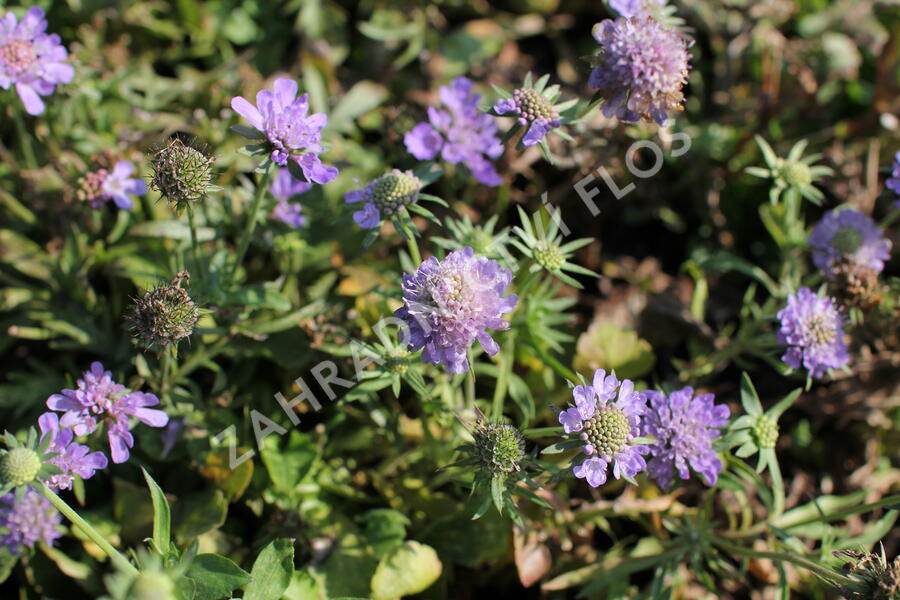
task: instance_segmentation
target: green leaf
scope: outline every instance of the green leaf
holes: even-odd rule
[[[501,514],[503,513],[504,500],[505,484],[505,477],[496,475],[491,478],[491,495],[494,505]]]
[[[351,129],[355,119],[374,109],[384,102],[388,95],[387,90],[382,86],[370,81],[360,81],[351,88],[329,115],[329,122],[326,130],[333,130],[345,132]]]
[[[128,231],[130,235],[138,236],[164,238],[178,240],[191,240],[190,227],[185,223],[178,220],[164,220],[160,221],[150,221],[131,226]],[[209,227],[197,227],[196,230],[198,241],[207,241],[215,239],[215,230]]]
[[[247,126],[238,124],[240,125],[234,125],[230,127],[231,130],[246,138],[250,139],[254,139],[265,140],[266,136],[260,131],[252,127]]]
[[[276,290],[258,284],[243,287],[228,293],[220,303],[223,306],[236,306],[258,308],[267,308],[279,311],[286,311],[290,310],[292,306],[290,300]]]
[[[427,589],[439,578],[442,571],[442,564],[433,548],[415,541],[408,541],[384,557],[380,562],[372,579],[372,595],[374,600],[397,600],[403,597],[421,592]]]
[[[317,457],[317,452],[309,439],[299,432],[293,431],[285,449],[279,449],[279,438],[275,436],[269,436],[264,439],[261,455],[263,462],[276,489],[287,491],[293,490],[311,469]]]
[[[219,600],[225,597],[230,597],[234,590],[250,581],[250,575],[239,567],[228,558],[214,554],[200,554],[195,558],[185,576],[194,582],[195,588],[193,600]]]
[[[751,415],[758,416],[763,415],[763,409],[757,393],[748,374],[745,371],[742,376],[741,387],[741,402],[746,412]]]
[[[155,547],[155,550],[165,558],[172,552],[171,537],[171,513],[169,504],[165,494],[148,472],[142,466],[142,471],[146,482],[150,491],[154,514],[153,519],[153,532],[152,543]]]
[[[294,540],[286,538],[275,539],[261,551],[254,564],[251,571],[251,582],[247,585],[243,596],[244,600],[268,600],[277,599],[281,597],[290,584],[294,569]]]
[[[213,529],[220,527],[226,520],[228,504],[221,490],[214,490],[190,495],[183,498],[176,504],[177,522],[175,529],[176,536],[183,541],[196,537]]]

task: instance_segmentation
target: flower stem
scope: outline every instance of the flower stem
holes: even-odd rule
[[[205,280],[205,265],[201,264],[199,245],[196,229],[193,208],[189,205],[187,208],[189,225],[191,238],[192,256],[197,269],[200,273],[201,281]]]
[[[712,543],[726,552],[752,558],[767,559],[775,561],[790,562],[832,583],[854,584],[852,579],[826,567],[820,565],[808,559],[788,552],[758,551],[714,537]]]
[[[22,110],[18,102],[13,102],[14,119],[15,125],[27,168],[30,170],[38,169],[38,165],[32,142],[32,136],[27,130],[25,124],[25,119]]]
[[[167,393],[170,383],[171,361],[171,353],[169,347],[163,347],[160,365],[160,370],[161,372],[159,390],[161,400],[163,400]]]
[[[502,417],[503,411],[503,407],[508,385],[508,377],[513,366],[513,362],[515,338],[514,333],[511,332],[501,351],[499,371],[494,392],[492,410],[491,416],[494,420],[498,420]]]
[[[247,250],[258,219],[258,215],[262,200],[266,190],[271,169],[271,164],[269,161],[257,185],[245,228],[239,242],[238,248],[233,265],[228,278],[229,283],[233,284],[235,276]]]
[[[407,242],[411,257],[414,267],[418,267],[422,261],[416,237],[413,233],[410,233]]]
[[[471,348],[467,352],[468,370],[466,374],[465,385],[465,391],[466,405],[469,410],[475,407],[475,380],[474,363]]]
[[[886,229],[896,221],[900,218],[900,204],[898,207],[893,209],[882,221],[879,226],[883,229]]]
[[[117,550],[97,531],[61,498],[41,482],[35,481],[30,484],[35,490],[46,498],[68,519],[76,526],[94,543],[104,551],[115,565],[121,570],[137,575],[138,571],[128,560],[125,556]]]

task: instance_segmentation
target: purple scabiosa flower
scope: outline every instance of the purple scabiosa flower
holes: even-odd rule
[[[330,182],[338,176],[338,168],[326,167],[317,155],[325,150],[321,147],[321,131],[327,124],[327,116],[322,113],[309,114],[308,93],[298,97],[298,85],[296,81],[286,78],[277,78],[274,83],[273,91],[265,90],[258,92],[255,106],[242,97],[234,97],[231,102],[232,108],[265,136],[271,149],[270,159],[279,166],[287,166],[290,159],[296,164],[307,181],[322,184]]]
[[[103,168],[88,173],[78,180],[79,188],[76,195],[80,200],[89,201],[94,209],[101,209],[107,201],[113,201],[120,209],[129,210],[133,207],[132,195],[137,196],[143,195],[147,190],[147,185],[142,179],[130,177],[134,171],[134,165],[127,161],[118,161],[111,172]]]
[[[522,87],[514,90],[511,98],[503,98],[497,101],[493,108],[498,115],[504,115],[515,116],[520,125],[528,128],[522,139],[523,146],[531,146],[540,142],[551,129],[558,127],[562,124],[559,113],[551,101],[538,90],[530,87]]]
[[[644,19],[648,17],[657,17],[660,12],[660,8],[665,5],[666,0],[609,0],[609,6],[622,17],[627,19],[631,18]]]
[[[620,382],[613,374],[607,375],[605,370],[597,369],[591,385],[576,386],[573,390],[574,407],[560,413],[559,420],[567,433],[578,433],[584,444],[581,448],[589,457],[572,469],[576,477],[585,479],[593,487],[598,487],[607,481],[608,464],[613,463],[613,473],[616,478],[630,478],[647,468],[643,455],[649,451],[647,446],[630,443],[640,435],[641,416],[646,412],[645,399],[641,393],[635,392],[633,382],[627,379]]]
[[[389,217],[403,208],[417,201],[423,182],[410,171],[402,171],[394,169],[388,173],[371,181],[363,189],[351,190],[345,194],[344,198],[347,203],[364,203],[362,209],[354,213],[353,218],[362,228],[369,229],[377,227],[385,217]]]
[[[813,249],[813,263],[828,277],[835,275],[835,268],[842,258],[858,266],[873,270],[877,274],[883,270],[885,260],[889,260],[890,256],[891,242],[883,237],[881,230],[870,217],[851,209],[845,209],[838,212],[831,212],[825,215],[814,228],[808,240]]]
[[[129,457],[129,450],[135,442],[130,432],[130,417],[134,417],[144,424],[154,427],[164,427],[168,421],[166,413],[160,410],[147,408],[159,404],[159,400],[155,395],[141,392],[127,392],[125,387],[113,381],[111,372],[105,370],[101,363],[93,362],[90,371],[83,373],[83,379],[78,380],[76,390],[66,389],[59,394],[52,394],[47,401],[48,409],[65,412],[58,424],[73,430],[77,436],[95,431],[100,420],[107,425],[112,460],[115,464],[125,462]]]
[[[843,320],[833,297],[819,297],[808,288],[802,287],[796,294],[789,296],[787,306],[778,312],[777,316],[781,323],[777,338],[778,344],[785,344],[789,347],[781,359],[794,369],[806,368],[812,378],[821,378],[829,369],[842,367],[850,360],[844,340]]]
[[[887,188],[891,190],[900,197],[900,152],[897,152],[893,163],[891,177],[886,180],[885,184]],[[900,199],[895,203],[895,207],[900,208]]]
[[[271,217],[295,228],[303,225],[306,220],[301,213],[301,207],[299,203],[291,203],[290,200],[295,196],[309,191],[312,187],[311,183],[294,178],[287,169],[282,169],[278,173],[269,188],[270,193],[279,201],[272,212]]]
[[[49,412],[41,415],[38,420],[42,440],[49,435],[49,451],[57,455],[47,461],[59,468],[61,472],[50,476],[46,481],[47,485],[54,489],[71,489],[75,474],[85,480],[91,478],[97,470],[105,469],[108,465],[108,460],[102,452],[91,452],[89,448],[73,441],[74,434],[72,429],[61,428],[59,418],[55,413]]]
[[[688,40],[675,29],[650,18],[644,20],[619,18],[614,21],[608,19],[596,24],[593,29],[593,36],[601,47],[600,53],[591,59],[594,68],[590,75],[589,86],[600,90],[605,99],[601,109],[607,117],[617,117],[625,121],[654,120],[660,125],[664,124],[669,113],[683,110],[682,86],[686,83],[689,66]]]
[[[683,481],[689,478],[691,469],[703,476],[707,485],[714,485],[723,466],[712,447],[712,442],[721,435],[717,428],[727,426],[730,412],[726,405],[714,405],[714,397],[711,393],[694,396],[693,388],[687,387],[667,395],[657,391],[645,392],[650,407],[642,420],[643,434],[656,437],[656,441],[649,446],[651,458],[648,462],[648,472],[664,490],[673,482],[673,469]]]
[[[393,314],[404,321],[411,327],[409,349],[414,351],[424,348],[422,359],[426,363],[443,364],[450,373],[466,373],[470,367],[465,353],[476,339],[491,357],[499,351],[499,347],[486,329],[507,329],[510,323],[501,317],[514,309],[517,301],[517,295],[502,296],[512,280],[512,274],[494,260],[475,255],[470,246],[450,253],[443,261],[433,257],[424,260],[414,274],[404,274],[402,287],[404,305]]]
[[[458,77],[448,86],[441,87],[439,91],[440,99],[447,110],[430,107],[428,111],[429,122],[418,124],[405,135],[404,141],[408,151],[419,160],[432,160],[440,153],[443,160],[453,164],[464,163],[476,179],[485,185],[494,186],[500,185],[502,179],[488,159],[497,159],[503,152],[497,125],[491,116],[480,111],[478,107],[480,95],[473,92],[473,82],[465,77]]]
[[[17,499],[15,493],[7,493],[0,498],[0,546],[6,547],[12,555],[19,556],[26,547],[32,547],[39,541],[51,546],[62,534],[61,528],[62,516],[47,499],[31,488],[26,488],[24,495]]]
[[[7,12],[0,22],[0,87],[7,89],[14,84],[18,95],[30,115],[42,114],[46,108],[41,96],[47,96],[53,93],[57,84],[67,84],[74,78],[74,67],[66,63],[67,51],[56,34],[46,34],[47,22],[44,18],[44,11],[38,7],[31,7],[20,22],[12,12]]]

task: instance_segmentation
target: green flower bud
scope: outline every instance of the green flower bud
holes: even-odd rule
[[[33,449],[22,447],[10,449],[0,457],[0,480],[4,484],[10,484],[14,486],[20,486],[34,481],[42,465],[41,457]]]
[[[401,347],[390,349],[385,359],[384,368],[389,372],[396,375],[402,375],[406,373],[409,367],[409,359],[410,353],[405,349]]]
[[[535,246],[532,252],[533,258],[540,266],[549,271],[556,271],[565,263],[566,257],[558,245],[546,240],[541,240]]]
[[[787,162],[782,159],[781,163],[777,170],[778,176],[786,186],[806,186],[812,183],[812,175],[809,166],[801,162]]]
[[[756,442],[758,447],[763,449],[770,448],[774,448],[777,442],[779,431],[777,422],[764,414],[757,418],[757,420],[752,429],[752,433]]]
[[[501,423],[478,423],[473,432],[475,443],[475,455],[481,467],[485,470],[493,474],[514,472],[519,470],[519,463],[524,457],[524,440],[518,429],[512,425]]]
[[[839,228],[835,233],[832,241],[833,247],[843,254],[851,254],[859,248],[863,240],[862,232],[856,226],[845,226]]]
[[[127,597],[128,600],[176,600],[177,598],[175,585],[169,576],[164,573],[154,572],[144,572],[137,576],[129,589]]]
[[[373,181],[368,191],[368,197],[383,214],[391,215],[401,208],[413,203],[418,199],[419,190],[423,187],[420,179],[413,175],[411,171],[403,172],[395,169],[389,173]]]
[[[513,93],[513,98],[516,104],[520,116],[530,121],[538,119],[555,120],[559,118],[558,112],[555,108],[541,93],[534,89],[530,88],[518,88]]]

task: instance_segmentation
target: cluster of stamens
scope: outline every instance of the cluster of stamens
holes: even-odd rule
[[[23,40],[14,40],[0,47],[0,60],[2,60],[8,71],[12,71],[15,76],[25,72],[35,62],[36,58],[32,42]]]
[[[421,180],[408,171],[404,172],[393,170],[393,171],[373,181],[368,188],[368,197],[382,213],[389,215],[393,214],[400,209],[413,203],[418,199],[418,194],[422,186]]]

